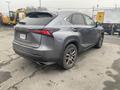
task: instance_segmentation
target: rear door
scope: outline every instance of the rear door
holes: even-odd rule
[[[39,47],[40,45],[41,40],[42,36],[41,34],[32,33],[31,31],[36,30],[42,30],[46,25],[52,21],[55,17],[49,13],[41,12],[32,12],[34,13],[29,13],[25,19],[19,22],[20,23],[16,25],[15,30],[15,40],[16,42],[26,46],[35,47]]]

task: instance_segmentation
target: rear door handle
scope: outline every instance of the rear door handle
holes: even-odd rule
[[[79,28],[73,28],[74,33],[75,32],[79,32],[78,31]]]
[[[76,29],[78,30],[80,28],[75,27],[77,28],[73,28]]]

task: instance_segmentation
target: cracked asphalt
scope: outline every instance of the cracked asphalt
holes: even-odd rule
[[[106,35],[105,38],[103,46],[101,49],[91,49],[79,55],[78,61],[76,65],[72,69],[68,70],[61,70],[57,65],[53,64],[47,65],[39,64],[39,65],[23,58],[14,53],[12,49],[12,45],[13,37],[14,33],[12,29],[10,30],[6,30],[2,29],[0,29],[0,90],[120,90],[120,39],[116,36],[112,36]]]

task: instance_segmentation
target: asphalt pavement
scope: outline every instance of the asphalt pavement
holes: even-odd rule
[[[120,38],[116,35],[113,36],[105,35],[104,43],[102,48],[101,49],[97,49],[93,48],[79,55],[77,63],[72,69],[68,70],[61,70],[56,64],[48,65],[41,65],[43,64],[37,65],[39,64],[34,63],[27,59],[25,59],[16,54],[15,53],[12,48],[12,44],[14,33],[11,27],[7,28],[8,27],[2,27],[0,30],[0,90],[120,90]]]

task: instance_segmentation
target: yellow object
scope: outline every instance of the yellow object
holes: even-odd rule
[[[104,12],[98,12],[96,17],[96,21],[99,23],[103,23],[104,19]]]
[[[2,16],[2,20],[3,24],[8,24],[9,22],[9,17],[7,16]]]
[[[26,17],[26,13],[25,9],[18,9],[16,12],[12,11],[9,12],[9,16],[4,15],[2,16],[2,20],[3,24],[5,24],[10,25],[10,24],[14,25],[18,23],[18,22]]]

